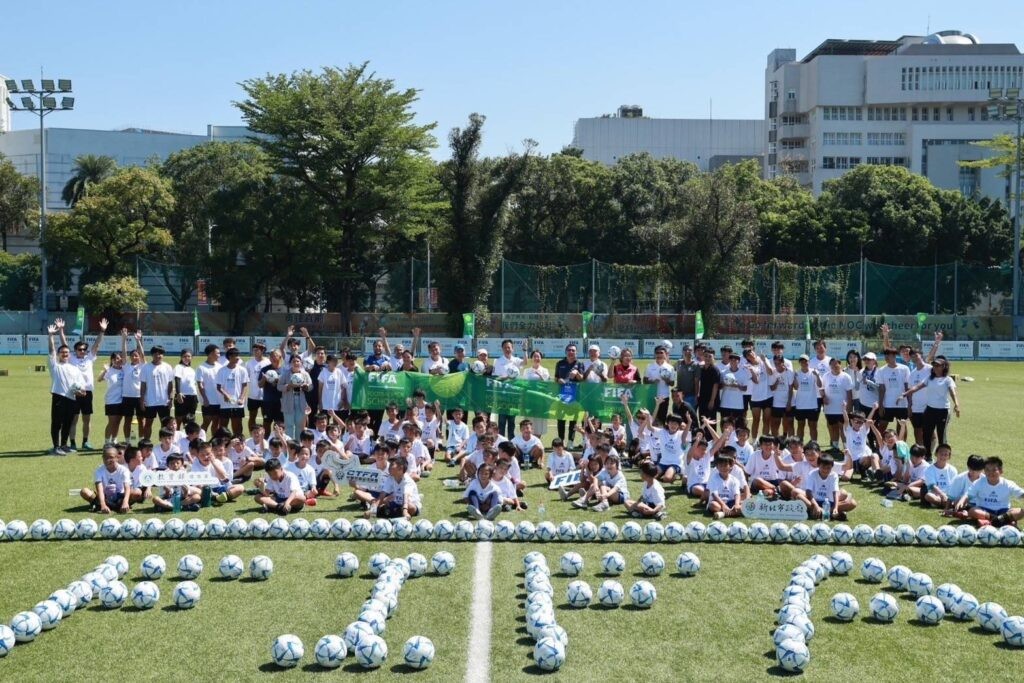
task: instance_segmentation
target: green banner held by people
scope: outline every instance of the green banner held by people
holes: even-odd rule
[[[527,380],[501,380],[465,372],[437,375],[417,373],[367,373],[360,370],[354,374],[351,406],[360,409],[382,409],[392,402],[402,406],[417,388],[425,393],[427,402],[439,401],[444,409],[457,406],[468,410],[500,413],[528,417],[572,420],[581,418],[585,412],[604,421],[610,420],[612,415],[617,413],[624,417],[621,396],[628,391],[630,409],[635,412],[642,407],[654,411],[657,385],[638,385],[632,386],[604,383],[578,383],[573,401],[565,401],[559,383]]]
[[[582,311],[582,335],[584,339],[589,339],[589,327],[594,315],[593,311]]]
[[[79,306],[77,310],[75,327],[72,331],[72,335],[80,337],[85,333],[85,309],[83,306]]]
[[[463,313],[463,337],[468,338],[475,337],[475,313],[469,312],[471,313]]]
[[[695,316],[695,340],[702,340],[704,336],[705,332],[704,323],[702,313],[702,311],[698,310]]]

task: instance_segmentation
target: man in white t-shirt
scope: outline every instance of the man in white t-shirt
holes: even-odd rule
[[[607,365],[601,358],[601,350],[599,345],[591,343],[588,347],[588,358],[583,362],[584,372],[584,382],[599,383],[608,381],[608,369]]]
[[[501,344],[501,353],[494,363],[492,376],[499,379],[515,379],[521,375],[523,360],[514,354],[513,343],[511,339],[504,339]],[[499,434],[510,440],[515,436],[515,416],[508,414],[499,414],[497,421]]]
[[[198,392],[199,393],[195,369],[191,367],[193,355],[189,349],[183,349],[180,356],[180,362],[174,368],[175,383],[174,416],[180,425],[190,421],[194,421],[199,402]]]
[[[48,452],[52,455],[66,455],[71,451],[69,444],[72,422],[76,409],[76,399],[84,394],[85,378],[77,366],[70,362],[71,351],[66,344],[61,344],[59,348],[55,347],[54,339],[57,331],[63,327],[63,320],[59,319],[48,327],[49,356],[48,361],[51,378],[51,420],[50,429],[53,448]]]
[[[744,394],[751,382],[749,369],[740,365],[740,356],[734,353],[728,357],[729,364],[727,371],[722,374],[722,387],[720,395],[720,412],[723,417],[733,417],[737,426],[746,424],[745,419]]]
[[[448,364],[448,360],[441,355],[440,344],[436,341],[430,341],[427,345],[428,356],[421,363],[421,371],[428,374],[435,375],[447,374],[449,370]]]
[[[162,419],[170,416],[170,409],[174,394],[174,368],[163,360],[165,352],[162,346],[157,345],[150,348],[151,362],[143,366],[141,373],[141,393],[144,415],[141,436],[146,439],[151,439],[154,420],[158,418]]]
[[[270,365],[270,360],[266,356],[266,348],[264,344],[257,342],[252,347],[253,357],[245,363],[245,368],[249,378],[249,389],[247,402],[248,414],[248,430],[251,434],[257,422],[257,414],[261,411],[263,403],[263,390],[259,383],[261,372],[264,368]],[[266,419],[265,412],[263,416]]]
[[[878,429],[884,432],[891,420],[904,420],[908,418],[907,401],[901,396],[909,387],[909,369],[905,366],[896,364],[897,352],[894,348],[886,348],[883,352],[886,364],[876,370],[875,380],[879,395]]]
[[[75,435],[79,417],[81,414],[82,430],[82,448],[90,451],[94,448],[89,442],[90,424],[93,410],[94,372],[94,364],[97,359],[99,348],[109,323],[104,317],[99,323],[100,331],[90,350],[85,340],[80,340],[74,343],[73,353],[68,360],[79,369],[85,379],[84,393],[76,398],[77,408],[71,424],[69,451],[74,452],[76,447]],[[67,344],[63,320],[58,328],[62,344]]]
[[[266,463],[265,468],[266,478],[257,478],[256,485],[259,491],[255,498],[255,502],[262,507],[265,513],[274,512],[280,515],[301,511],[305,504],[305,497],[298,479],[290,472],[285,471],[280,461],[276,458],[271,458]]]
[[[676,373],[668,358],[668,350],[666,346],[660,344],[655,347],[655,361],[647,365],[645,369],[643,383],[656,385],[656,399],[669,399],[672,387],[676,379]],[[653,418],[663,425],[668,412],[670,400],[664,400],[658,406],[656,413]]]
[[[242,421],[248,388],[249,376],[245,368],[240,363],[240,351],[236,348],[232,348],[226,352],[228,363],[217,372],[216,387],[221,400],[219,413],[220,427],[226,427],[230,423],[233,435],[242,435]]]
[[[200,391],[202,422],[201,427],[206,432],[209,428],[210,433],[214,433],[220,425],[220,420],[219,416],[221,399],[217,387],[217,375],[221,367],[220,362],[220,348],[214,344],[208,344],[203,351],[207,360],[196,369],[197,383]]]

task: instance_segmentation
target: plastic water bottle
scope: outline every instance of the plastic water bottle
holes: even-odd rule
[[[886,508],[892,508],[893,506],[893,501],[887,497],[883,497],[881,501],[881,505]]]
[[[546,505],[542,502],[539,506],[537,510],[538,514],[539,521],[544,521],[546,517]]]
[[[831,505],[827,504],[822,507],[822,520],[826,522],[830,520],[831,514]]]
[[[172,509],[173,513],[177,513],[181,512],[182,504],[182,495],[180,487],[174,487],[174,489],[171,498],[172,505]]]

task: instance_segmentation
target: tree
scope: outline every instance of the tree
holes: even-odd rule
[[[133,310],[139,311],[147,309],[147,298],[148,292],[140,286],[134,277],[128,276],[111,277],[104,281],[91,283],[83,287],[81,293],[81,300],[84,307],[93,311],[102,311],[103,316],[114,321],[119,320],[125,312]]]
[[[831,241],[822,224],[819,208],[813,194],[790,176],[783,176],[767,181],[758,181],[751,197],[757,214],[759,226],[759,236],[755,262],[765,263],[774,259],[808,265],[824,265],[838,262],[837,256],[830,247]]]
[[[0,309],[11,310],[27,310],[34,298],[41,277],[40,259],[38,255],[26,253],[15,255],[0,251]]]
[[[66,183],[62,191],[62,199],[67,206],[73,206],[90,192],[93,187],[112,175],[117,170],[117,162],[112,156],[86,154],[76,157],[72,175]]]
[[[982,169],[991,168],[1001,168],[1001,176],[1008,178],[1013,178],[1018,163],[1024,164],[1024,140],[1018,140],[1017,136],[1008,133],[996,134],[992,139],[970,143],[976,146],[991,151],[993,155],[983,159],[967,161],[957,161],[961,167]]]
[[[436,206],[428,151],[437,144],[430,132],[435,124],[415,125],[412,106],[419,97],[416,89],[397,90],[393,81],[375,76],[365,64],[343,68],[324,68],[318,75],[308,70],[247,80],[241,84],[248,98],[236,104],[250,129],[262,135],[255,142],[268,154],[277,173],[298,180],[304,193],[325,207],[323,237],[324,278],[319,300],[340,310],[345,332],[350,332],[352,307],[363,284],[366,263],[380,256],[382,247],[423,233]]]
[[[130,167],[120,170],[97,185],[68,212],[51,216],[43,243],[48,257],[52,257],[57,271],[55,284],[66,278],[71,267],[83,269],[81,282],[86,283],[121,275],[135,274],[135,256],[153,254],[170,245],[172,237],[166,227],[175,204],[169,183],[150,168]]]
[[[17,234],[31,223],[35,210],[37,210],[38,182],[36,178],[24,176],[17,171],[13,163],[0,154],[0,248],[6,253],[8,234]]]
[[[450,131],[449,142],[452,153],[451,159],[442,164],[439,172],[441,187],[450,207],[438,249],[438,261],[446,265],[438,270],[439,293],[442,309],[448,311],[450,331],[454,334],[461,334],[462,312],[483,311],[492,287],[494,273],[499,265],[509,221],[508,203],[510,198],[521,186],[534,143],[527,141],[523,154],[512,154],[496,161],[480,160],[479,153],[485,116],[470,114],[468,126]]]

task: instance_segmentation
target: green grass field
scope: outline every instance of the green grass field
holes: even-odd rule
[[[476,544],[432,541],[137,541],[0,542],[0,624],[37,603],[117,552],[133,565],[124,582],[139,580],[138,564],[149,552],[163,555],[172,571],[180,556],[194,552],[205,561],[202,602],[190,612],[168,608],[174,579],[160,579],[161,603],[151,611],[86,609],[0,660],[2,680],[56,680],[125,675],[140,679],[336,678],[355,675],[366,680],[393,679],[397,673],[422,681],[465,681],[467,654],[481,636],[470,632]],[[581,552],[586,562],[582,577],[597,591],[600,556],[611,549],[623,554],[629,567],[620,580],[628,592],[647,544],[494,543],[492,563],[490,680],[529,680],[542,674],[532,665],[532,643],[525,634],[521,559],[530,549],[544,552],[552,568],[557,618],[570,637],[566,665],[551,680],[762,680],[777,677],[770,639],[778,597],[795,565],[826,547],[691,544],[657,545],[671,570],[679,553],[690,549],[702,559],[702,573],[690,579],[666,573],[652,580],[659,593],[653,609],[567,609],[564,595],[569,579],[558,574],[558,558],[569,549]],[[914,603],[900,596],[901,615],[886,627],[862,619],[846,625],[827,619],[829,597],[843,590],[858,596],[863,610],[878,587],[862,583],[852,576],[830,578],[820,586],[813,600],[815,627],[807,679],[837,681],[874,679],[1018,680],[1024,652],[1004,648],[998,636],[979,633],[977,626],[947,620],[935,628],[913,624]],[[48,457],[48,375],[31,370],[42,359],[0,356],[0,405],[3,409],[0,431],[0,520],[22,520],[94,517],[67,490],[88,485],[99,454]],[[364,570],[371,553],[431,555],[442,548],[455,554],[458,566],[451,576],[413,579],[402,589],[400,606],[384,636],[390,650],[389,661],[378,671],[368,673],[347,662],[340,671],[321,671],[313,663],[312,648],[322,635],[341,632],[356,616],[373,583]],[[959,470],[968,453],[999,454],[1007,461],[1006,476],[1024,481],[1024,461],[1011,434],[1019,419],[1024,365],[1004,363],[954,363],[954,371],[977,379],[960,387],[964,416],[949,430]],[[996,548],[847,547],[857,565],[869,555],[929,573],[937,584],[951,580],[983,600],[1000,601],[1012,615],[1024,613],[1018,577],[1023,550]],[[854,484],[849,487],[860,503],[849,524],[943,523],[937,513],[906,504],[883,508],[878,494]],[[537,523],[541,501],[551,521],[627,521],[620,509],[601,514],[572,509],[547,490],[538,471],[528,472],[530,509],[521,516]],[[267,582],[215,580],[219,558],[231,552],[246,560],[259,553],[275,560],[275,575]],[[465,514],[438,480],[449,473],[443,466],[436,476],[421,483],[427,519],[463,519]],[[305,642],[306,656],[297,670],[280,671],[270,663],[269,650],[274,636],[293,632]],[[438,653],[431,669],[409,672],[400,664],[402,643],[416,633],[433,639]],[[308,519],[360,516],[355,504],[334,500],[302,513]],[[334,557],[345,549],[358,554],[364,569],[352,579],[333,578]],[[259,512],[245,499],[225,507],[201,511],[198,516],[253,519]],[[701,518],[679,491],[670,491],[668,522]],[[144,507],[134,515],[144,520],[152,511]],[[638,475],[629,471],[631,486],[638,490]]]

